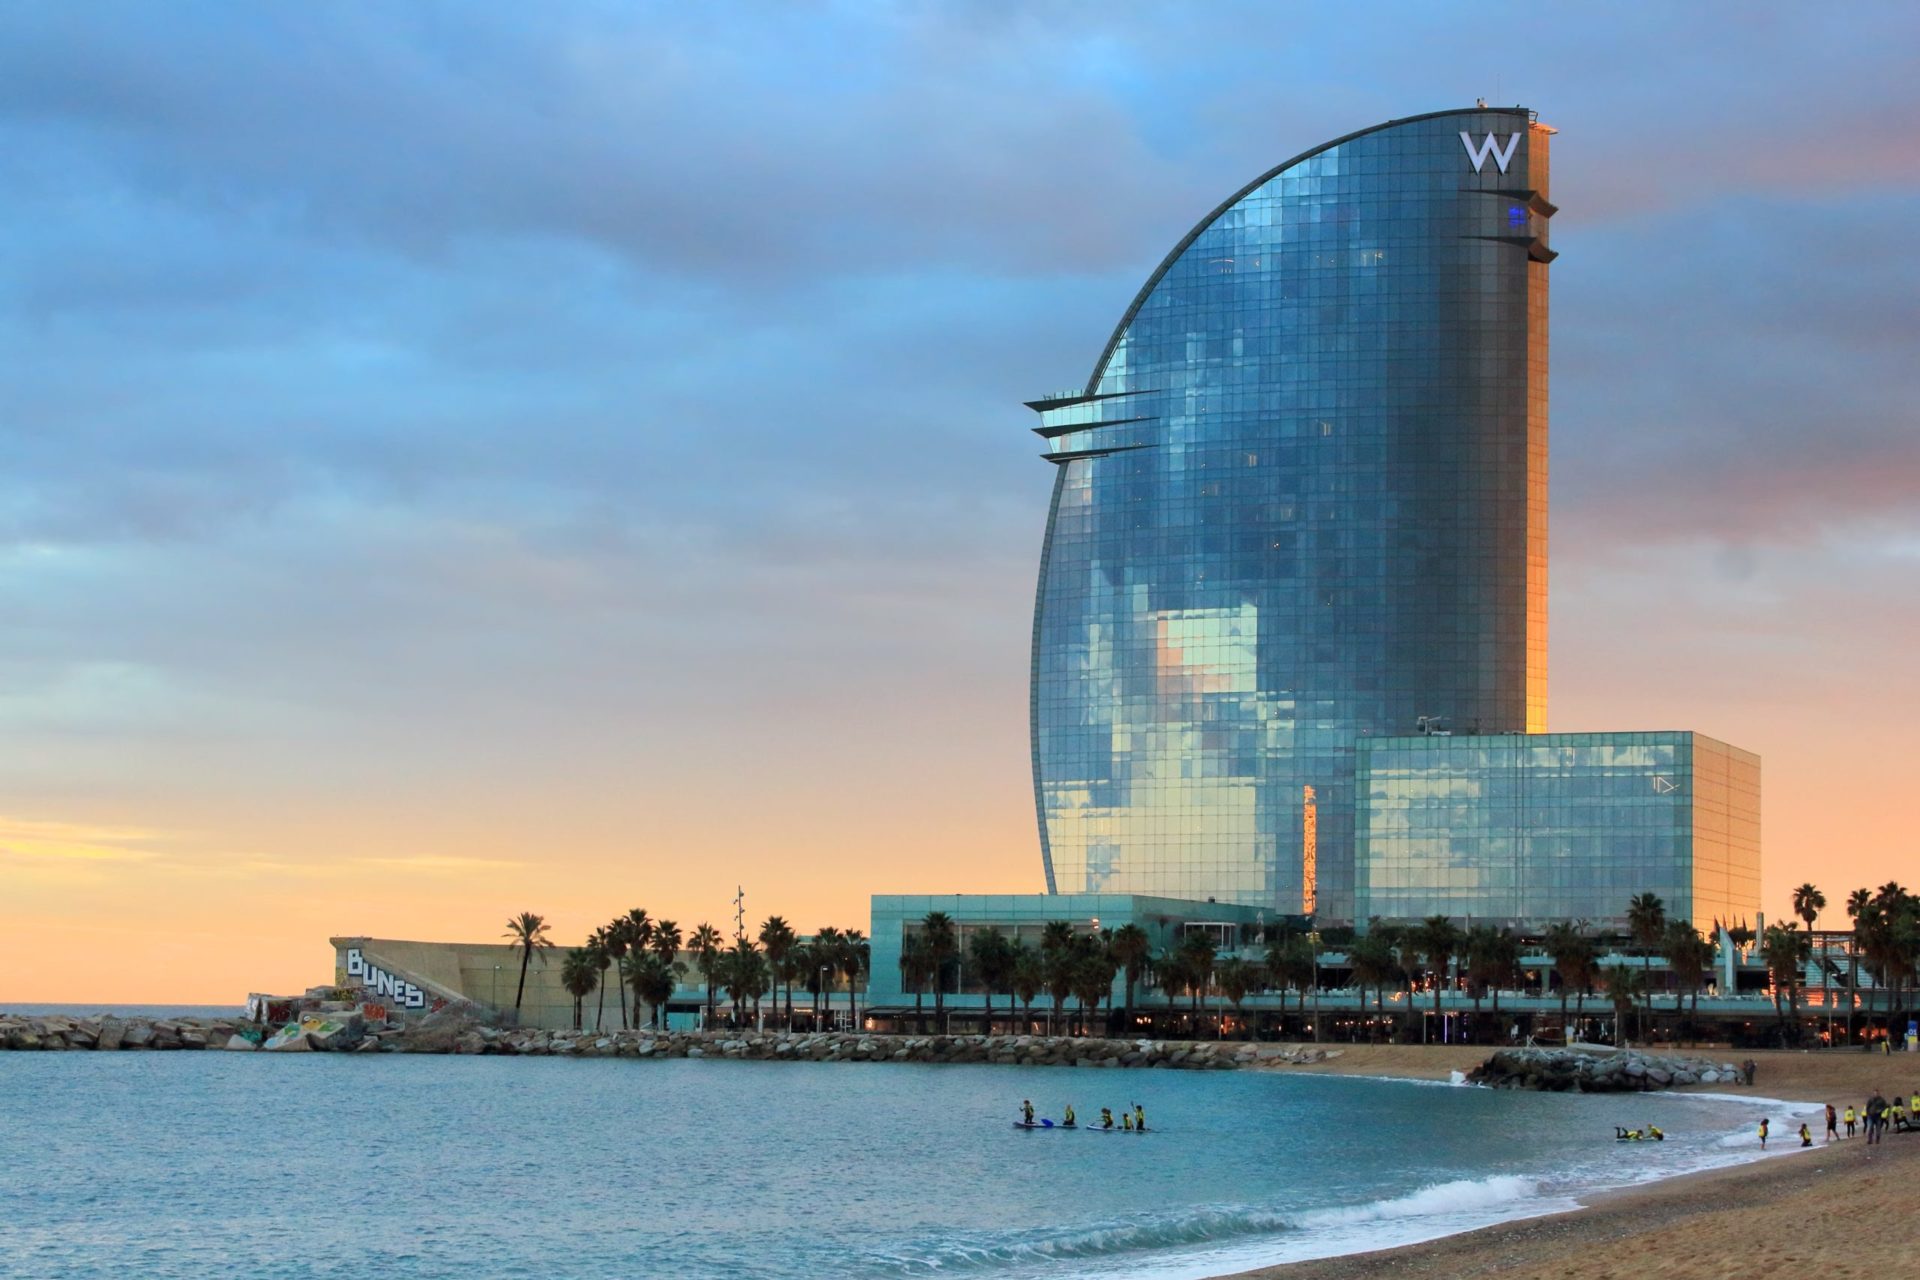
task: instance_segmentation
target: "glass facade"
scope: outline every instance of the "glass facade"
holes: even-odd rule
[[[1760,894],[1760,760],[1752,754],[1689,732],[1392,737],[1363,741],[1358,752],[1357,914],[1411,920],[1434,914],[1524,925],[1566,918],[1624,925],[1627,903],[1636,893],[1651,892],[1663,898],[1670,919],[1691,919],[1697,926],[1755,918]]]
[[[1042,556],[1032,649],[1032,760],[1047,887],[1052,893],[1145,893],[1349,919],[1354,915],[1355,747],[1368,736],[1411,734],[1423,716],[1484,734],[1545,729],[1548,187],[1549,130],[1524,110],[1478,108],[1395,121],[1319,147],[1262,176],[1199,223],[1137,295],[1084,386],[1032,402],[1056,477]]]

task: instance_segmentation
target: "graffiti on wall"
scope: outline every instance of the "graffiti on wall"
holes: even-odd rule
[[[389,999],[399,1007],[407,1009],[425,1009],[428,1002],[427,994],[422,988],[395,975],[364,958],[359,948],[347,948],[346,953],[346,974],[349,980],[361,982],[372,997]]]

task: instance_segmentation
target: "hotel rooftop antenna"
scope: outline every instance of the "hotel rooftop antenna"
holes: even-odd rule
[[[736,895],[734,900],[736,921],[736,942],[744,940],[744,891],[743,886],[737,886]]]

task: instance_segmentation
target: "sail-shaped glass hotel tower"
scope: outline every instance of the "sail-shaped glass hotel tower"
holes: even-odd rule
[[[1048,892],[1153,894],[1350,919],[1354,909],[1356,742],[1440,726],[1460,734],[1544,731],[1546,683],[1547,323],[1550,134],[1526,109],[1472,108],[1396,120],[1314,148],[1265,174],[1208,215],[1174,249],[1133,300],[1083,388],[1033,401],[1056,477],[1042,557],[1032,649],[1032,760]]]

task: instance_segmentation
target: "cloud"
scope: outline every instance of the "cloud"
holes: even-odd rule
[[[0,17],[0,511],[0,767],[9,811],[71,817],[144,813],[168,839],[59,838],[121,859],[33,856],[34,866],[346,883],[365,873],[486,877],[627,851],[634,825],[710,833],[713,814],[794,805],[817,832],[913,825],[972,785],[945,839],[1032,853],[1023,750],[1027,629],[1049,483],[1020,400],[1082,379],[1133,291],[1198,216],[1273,163],[1359,125],[1472,99],[1525,100],[1555,124],[1554,615],[1599,628],[1623,599],[1659,599],[1674,630],[1724,640],[1728,602],[1754,633],[1791,622],[1795,664],[1851,669],[1839,619],[1892,620],[1869,606],[1884,549],[1920,542],[1916,268],[1903,247],[1920,208],[1913,12],[1882,10],[1871,39],[1831,15],[1716,6],[1538,20],[1520,4],[1486,10],[950,4],[647,9],[415,4],[402,12],[184,5],[15,6]],[[1728,685],[1791,685],[1761,645],[1723,673]],[[543,835],[523,853],[486,842],[511,824]],[[580,830],[547,841],[557,796]]]
[[[511,860],[435,855],[420,856],[357,858],[351,860],[355,865],[387,871],[414,872],[426,874],[480,872],[522,868],[526,863]]]
[[[0,859],[88,863],[145,863],[160,855],[154,850],[143,846],[165,838],[160,833],[131,828],[100,827],[0,815]]]

